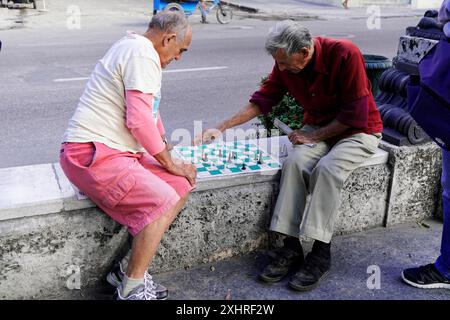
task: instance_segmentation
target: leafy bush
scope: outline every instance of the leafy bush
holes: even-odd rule
[[[266,115],[261,115],[257,117],[263,125],[267,131],[267,135],[270,136],[272,129],[276,129],[273,124],[274,119],[277,118],[289,126],[292,130],[300,129],[303,118],[303,109],[291,95],[287,93],[282,100],[278,105],[273,107],[272,111]],[[268,77],[264,77],[261,82],[262,84]]]

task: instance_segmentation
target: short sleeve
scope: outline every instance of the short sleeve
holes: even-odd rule
[[[125,90],[136,90],[148,94],[156,94],[160,90],[161,84],[161,70],[156,61],[153,60],[147,57],[137,56],[131,56],[126,62],[123,67],[122,74],[123,81]]]

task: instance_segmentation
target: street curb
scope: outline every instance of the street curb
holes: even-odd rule
[[[220,1],[224,4],[240,10],[251,13],[258,13],[259,11],[258,9],[250,7],[244,6],[237,4],[232,3],[227,1]]]
[[[291,13],[282,11],[266,12],[266,11],[251,7],[238,4],[228,1],[220,1],[224,4],[245,12],[250,13],[249,15],[244,15],[245,17],[266,20],[290,19],[297,20],[310,20],[314,19],[319,20],[330,20],[330,13],[315,13],[311,14],[299,12],[295,12]],[[390,15],[380,16],[381,19],[404,18],[411,17],[423,17],[423,12],[414,13],[394,14]],[[367,19],[368,16],[364,14],[359,15],[348,16],[344,19],[354,20],[363,19]]]

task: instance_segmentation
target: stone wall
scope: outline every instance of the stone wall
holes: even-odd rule
[[[439,211],[439,190],[441,170],[441,151],[439,147],[433,143],[429,143],[412,147],[400,147],[394,146],[383,141],[379,147],[389,152],[389,164],[392,170],[389,202],[386,223],[387,226],[398,223],[415,220],[421,220],[434,215]]]
[[[19,194],[20,186],[26,185],[28,194],[23,194],[25,209],[21,208],[19,195],[0,209],[0,299],[59,298],[73,296],[79,290],[68,290],[76,285],[77,275],[82,289],[95,287],[103,280],[115,259],[120,257],[128,250],[130,243],[126,229],[115,223],[88,200],[81,201],[74,199],[74,192],[58,168],[54,166],[54,170],[42,170],[48,174],[47,178],[28,175],[9,179],[10,183],[15,181],[19,184],[16,191],[13,185],[0,185],[0,192],[8,189],[11,195]],[[208,263],[268,247],[270,234],[267,230],[278,191],[279,172],[273,175],[245,175],[199,182],[196,190],[163,239],[150,271],[154,273],[193,266],[204,263]],[[432,215],[438,208],[437,202],[440,168],[440,150],[433,144],[411,147],[396,147],[382,142],[380,151],[352,173],[345,182],[335,230],[337,235],[407,221],[415,220]],[[6,175],[0,169],[0,175],[11,177],[32,171],[22,168],[11,168]],[[42,188],[36,188],[35,178],[51,193],[51,197],[42,202]],[[35,202],[37,215],[33,215],[31,199]],[[60,197],[56,197],[56,189],[60,190]],[[40,195],[33,198],[37,191]]]

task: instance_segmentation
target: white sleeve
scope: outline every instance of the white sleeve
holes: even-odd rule
[[[124,65],[122,72],[123,81],[125,90],[136,90],[148,94],[155,94],[160,91],[161,83],[161,70],[155,61],[147,57],[137,56],[131,56]]]

